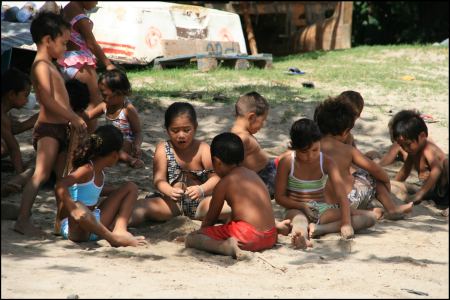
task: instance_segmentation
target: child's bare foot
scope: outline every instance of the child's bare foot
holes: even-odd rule
[[[185,243],[186,241],[186,236],[179,236],[175,238],[172,240],[175,242],[181,243]]]
[[[116,247],[123,246],[134,246],[134,247],[138,246],[142,246],[148,244],[148,242],[146,241],[144,236],[133,236],[130,232],[126,231],[118,230],[117,231],[113,231],[113,232],[116,237],[115,242],[110,242],[112,246]]]
[[[295,249],[305,249],[308,247],[313,247],[313,245],[311,241],[307,238],[303,236],[301,232],[297,232],[299,233],[295,233],[292,235],[292,239],[291,241]]]
[[[119,239],[117,245],[112,245],[115,246],[131,246],[135,247],[140,246],[144,246],[148,244],[148,242],[146,241],[144,236],[134,236],[130,237],[124,236],[126,237],[119,237]]]
[[[233,257],[234,259],[239,260],[247,260],[251,258],[251,256],[247,253],[241,249],[240,249],[238,245],[238,241],[234,238],[231,237],[224,241],[224,249],[228,249],[227,253],[226,254]]]
[[[386,219],[393,220],[400,220],[405,218],[406,214],[411,212],[414,204],[415,203],[412,202],[398,206],[392,211],[386,212],[384,216]]]
[[[29,236],[40,236],[47,235],[39,228],[34,226],[30,221],[31,220],[25,221],[21,221],[17,220],[14,226],[13,230],[21,234],[23,234]]]
[[[143,160],[136,158],[134,158],[130,160],[129,164],[132,168],[137,169],[144,167],[145,165],[144,161],[141,161]]]
[[[373,208],[373,210],[372,210],[375,215],[376,219],[379,220],[383,217],[384,212],[385,211],[381,208],[376,207],[378,208]]]
[[[280,222],[276,222],[276,225],[277,233],[280,234],[287,236],[290,232],[292,227],[290,219],[287,219]]]
[[[449,213],[449,208],[445,208],[447,209],[441,211],[441,215],[445,217],[448,217]]]

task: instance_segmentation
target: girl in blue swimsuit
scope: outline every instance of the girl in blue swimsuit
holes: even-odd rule
[[[55,227],[55,233],[59,233],[64,237],[76,242],[80,242],[102,238],[106,239],[112,246],[136,246],[146,244],[144,237],[134,237],[127,229],[128,221],[138,194],[137,187],[134,183],[128,182],[117,188],[104,188],[105,175],[103,171],[104,167],[111,167],[116,164],[119,158],[119,152],[123,143],[123,136],[119,129],[110,124],[100,127],[81,144],[74,153],[73,162],[73,170],[65,177],[56,184],[55,191],[58,209]],[[99,197],[104,195],[108,197],[99,204]]]

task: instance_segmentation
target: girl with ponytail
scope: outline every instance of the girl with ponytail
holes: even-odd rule
[[[58,207],[55,229],[56,233],[75,242],[80,242],[102,238],[106,239],[112,246],[135,246],[147,244],[143,236],[135,237],[127,230],[128,221],[138,194],[137,186],[129,181],[117,188],[104,189],[105,176],[103,169],[107,167],[112,167],[117,163],[123,143],[123,136],[119,129],[110,124],[100,127],[83,141],[74,153],[73,162],[73,170],[56,184],[55,191]],[[105,200],[99,203],[99,196],[108,196]]]

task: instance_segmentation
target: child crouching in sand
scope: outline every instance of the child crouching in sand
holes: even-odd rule
[[[277,230],[275,226],[273,210],[271,205],[269,193],[264,183],[255,172],[241,165],[244,158],[244,149],[242,141],[237,135],[228,132],[220,134],[213,139],[211,146],[211,152],[214,170],[221,178],[214,190],[208,212],[201,225],[201,229],[188,235],[185,242],[186,248],[193,248],[238,258],[245,256],[241,250],[256,251],[272,248],[277,240]],[[226,201],[231,208],[231,215],[232,221],[223,225],[214,226]]]
[[[313,247],[309,237],[340,231],[343,238],[347,239],[353,237],[355,231],[373,226],[377,220],[373,212],[351,209],[344,190],[344,183],[337,166],[333,159],[321,151],[321,134],[318,127],[311,119],[301,119],[293,123],[290,131],[291,145],[292,150],[291,155],[284,155],[280,161],[278,166],[275,185],[275,199],[277,203],[286,208],[285,218],[291,220],[292,227],[292,243],[295,248],[302,248]],[[324,191],[329,176],[335,191],[335,203],[326,203]],[[312,223],[308,228],[308,223]]]
[[[128,222],[134,203],[137,199],[137,187],[134,183],[128,182],[116,189],[110,191],[107,199],[98,204],[104,185],[105,177],[103,169],[115,165],[119,158],[119,152],[123,143],[122,133],[112,125],[100,126],[86,141],[86,144],[80,146],[74,154],[73,162],[74,170],[56,184],[55,193],[59,208],[55,227],[64,237],[76,242],[81,242],[91,240],[96,240],[100,237],[105,239],[113,246],[137,246],[146,244],[144,237],[134,237],[127,229]]]

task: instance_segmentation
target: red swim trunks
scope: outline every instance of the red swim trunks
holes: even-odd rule
[[[223,225],[205,227],[200,232],[215,240],[225,240],[231,237],[236,239],[244,244],[241,249],[249,251],[258,251],[271,248],[273,247],[277,240],[277,231],[275,227],[269,230],[262,232],[256,230],[253,226],[246,222],[242,221],[232,221]]]

